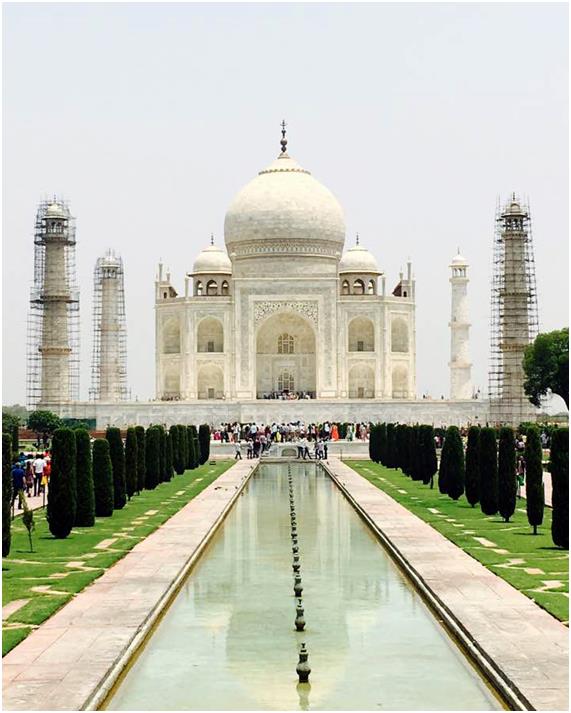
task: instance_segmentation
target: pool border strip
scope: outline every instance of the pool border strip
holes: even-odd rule
[[[458,641],[469,657],[504,701],[509,705],[511,710],[536,710],[533,705],[498,665],[477,642],[462,623],[434,591],[366,511],[351,494],[340,480],[340,476],[331,471],[329,463],[321,461],[321,465],[360,516],[369,526],[382,543],[392,558],[409,579],[433,612],[442,622],[450,634]],[[411,513],[411,517],[417,517]]]
[[[169,608],[182,587],[187,577],[214,535],[231,510],[234,504],[255,472],[260,464],[256,463],[243,478],[235,493],[215,520],[203,538],[183,565],[178,574],[157,602],[127,646],[119,656],[99,683],[96,690],[88,696],[79,710],[99,710],[109,697],[122,675],[128,668],[162,617]]]

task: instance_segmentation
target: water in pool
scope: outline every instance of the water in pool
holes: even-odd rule
[[[306,625],[305,632],[296,633],[287,464],[264,464],[259,467],[148,642],[106,705],[109,710],[501,710],[502,706],[442,628],[366,526],[323,470],[314,464],[291,464],[296,511]],[[299,686],[295,670],[301,641],[307,644],[311,669],[310,685]]]

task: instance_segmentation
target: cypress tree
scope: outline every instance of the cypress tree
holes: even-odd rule
[[[490,516],[496,514],[498,510],[498,481],[497,454],[496,433],[494,428],[489,427],[481,428],[480,435],[480,504],[482,512],[486,515]]]
[[[538,430],[536,426],[530,426],[527,431],[524,457],[526,469],[526,505],[528,521],[533,528],[533,534],[537,535],[537,527],[543,523],[544,501],[543,472],[542,461],[542,448]]]
[[[141,426],[136,426],[135,430],[137,441],[137,486],[136,490],[138,494],[144,489],[145,485],[146,466],[145,459],[146,450],[145,439],[145,429]]]
[[[180,447],[182,474],[186,471],[188,467],[188,443],[187,430],[184,425],[179,425],[179,449]]]
[[[76,446],[75,435],[72,429],[66,428],[60,428],[54,432],[52,440],[52,449],[51,472],[47,506],[47,519],[50,531],[54,537],[61,539],[66,538],[70,533],[74,524],[76,513]]]
[[[11,510],[13,498],[11,467],[12,452],[11,451],[11,438],[9,434],[2,434],[2,557],[8,557],[11,545]]]
[[[195,468],[198,468],[200,464],[200,445],[199,441],[197,428],[193,425],[191,428],[193,436],[194,450],[194,458]]]
[[[161,425],[156,425],[159,435],[159,482],[162,482],[166,481],[166,435],[164,427]]]
[[[379,462],[378,440],[379,428],[379,424],[372,424],[370,428],[369,439],[369,457],[371,461],[375,462]]]
[[[115,427],[107,428],[105,437],[109,443],[113,475],[114,491],[114,509],[118,510],[123,508],[127,501],[126,494],[125,471],[125,457],[123,444],[120,429]]]
[[[479,502],[480,498],[480,428],[476,426],[471,426],[468,431],[466,454],[466,477],[465,484],[467,501],[473,507]]]
[[[438,486],[440,494],[447,494],[448,483],[447,485],[448,478],[449,464],[450,444],[447,445],[447,438],[445,437],[441,450],[438,477]]]
[[[92,465],[92,458],[90,437],[89,432],[85,429],[81,428],[74,431],[76,444],[76,509],[74,526],[91,527],[95,524],[95,498]]]
[[[210,454],[210,436],[211,438],[210,428],[208,424],[200,424],[198,433],[200,448],[200,465],[204,464],[209,460]]]
[[[556,428],[552,435],[550,458],[550,467],[552,482],[552,538],[555,545],[569,550],[569,504],[568,500],[569,490],[569,433],[568,428]]]
[[[400,468],[402,472],[406,474],[408,471],[408,445],[407,441],[408,433],[407,434],[408,428],[405,424],[397,424],[395,433],[396,441],[396,450],[397,460],[396,467]]]
[[[509,427],[501,427],[499,438],[498,461],[498,510],[505,522],[509,522],[510,518],[515,512],[517,490],[515,441],[513,429]]]
[[[165,436],[165,479],[167,482],[171,480],[174,474],[173,465],[173,447],[172,438],[170,433],[166,433]]]
[[[179,472],[180,468],[179,433],[178,425],[172,425],[169,430],[172,452],[172,464],[174,471],[178,474],[182,474]]]
[[[107,517],[113,515],[114,494],[112,465],[111,462],[109,444],[105,438],[95,439],[93,446],[93,472],[95,503],[95,513],[96,517]]]
[[[451,426],[447,429],[445,445],[448,442],[449,453],[447,466],[446,481],[447,494],[454,500],[458,500],[460,496],[464,493],[465,471],[464,453],[462,441],[459,430],[456,426]]]
[[[196,467],[194,464],[196,460],[196,454],[194,451],[194,436],[192,432],[192,426],[186,426],[186,440],[188,449],[187,456],[186,467],[192,470]]]
[[[387,446],[386,467],[392,468],[396,468],[397,455],[396,452],[396,428],[394,423],[388,423],[387,426]]]
[[[422,439],[421,426],[417,424],[409,428],[410,435],[409,438],[409,462],[408,467],[411,478],[415,481],[422,481]]]
[[[134,427],[129,427],[127,430],[125,446],[125,466],[126,488],[126,492],[129,499],[138,491],[138,450],[137,435]]]
[[[386,465],[387,438],[387,430],[386,423],[381,423],[379,427],[378,445],[379,455],[379,461],[382,465]]]
[[[155,489],[160,481],[160,436],[159,429],[155,426],[150,426],[146,432],[146,470],[145,487],[152,490]]]

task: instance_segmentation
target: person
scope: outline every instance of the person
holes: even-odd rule
[[[297,443],[297,459],[300,459],[304,457],[304,451],[303,440],[298,440]]]
[[[242,459],[241,450],[241,442],[239,438],[235,441],[235,460]]]
[[[12,477],[13,496],[12,501],[12,507],[14,506],[14,502],[18,497],[18,509],[21,509],[21,501],[19,497],[19,493],[24,490],[25,476],[25,472],[21,465],[19,461],[16,461],[13,466],[11,471]]]
[[[44,470],[45,466],[45,461],[41,455],[42,454],[37,453],[32,465],[34,474],[33,487],[33,495],[36,496],[41,493],[41,483]]]
[[[516,474],[518,487],[517,490],[517,497],[520,498],[521,496],[521,488],[525,482],[525,462],[524,457],[521,455],[517,457]]]
[[[33,464],[33,459],[27,459],[25,466],[25,479],[24,483],[27,497],[31,495],[34,483]]]

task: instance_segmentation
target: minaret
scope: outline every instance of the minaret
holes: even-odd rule
[[[449,324],[451,332],[450,371],[450,400],[470,399],[472,395],[471,366],[469,351],[469,330],[467,290],[469,281],[467,275],[468,263],[459,251],[450,264],[451,272],[450,282],[451,286],[451,319]]]
[[[94,273],[94,342],[91,397],[108,403],[127,399],[126,368],[126,333],[123,262],[120,256],[115,255],[111,250],[97,260]]]
[[[533,246],[529,208],[521,203],[514,193],[503,207],[498,206],[494,244],[494,267],[492,283],[491,347],[489,383],[490,401],[490,417],[493,422],[517,425],[534,417],[534,408],[525,394],[523,386],[524,381],[523,358],[525,349],[538,333],[538,315]]]
[[[32,288],[28,332],[28,370],[27,381],[28,403],[30,407],[67,402],[78,398],[79,376],[79,295],[75,282],[75,230],[74,221],[66,204],[54,197],[53,201],[43,201],[38,208],[35,233],[34,284]]]

